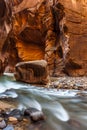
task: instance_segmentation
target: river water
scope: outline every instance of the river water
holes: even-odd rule
[[[13,76],[14,75],[5,75],[1,77],[0,78],[0,98],[14,98],[14,102],[17,103],[17,108],[22,109],[32,107],[39,109],[37,110],[42,110],[43,112],[46,117],[46,122],[45,120],[44,126],[41,127],[40,130],[87,130],[87,92],[74,90],[61,90],[46,88],[41,87],[27,84],[25,83],[16,82]],[[28,130],[35,130],[32,128]]]

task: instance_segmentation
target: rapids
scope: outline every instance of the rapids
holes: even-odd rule
[[[38,110],[42,110],[45,116],[46,116],[46,120],[44,124],[41,129],[42,130],[83,130],[87,130],[87,92],[85,91],[71,90],[60,90],[48,88],[44,88],[37,85],[37,86],[26,84],[27,83],[16,82],[12,74],[5,74],[1,77],[0,78],[0,99],[5,98],[10,98],[14,99],[14,102],[17,102],[17,106],[16,107],[22,110],[22,109],[26,108],[31,107],[37,108]],[[28,130],[35,130],[32,128]],[[81,95],[82,92],[84,94],[82,95]],[[78,93],[79,93],[81,94],[79,95]]]

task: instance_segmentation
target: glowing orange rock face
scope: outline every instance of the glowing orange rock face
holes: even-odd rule
[[[16,46],[18,50],[18,56],[24,61],[31,61],[39,59],[38,60],[44,59],[44,50],[39,47],[39,45],[36,45],[31,43],[29,44],[21,42],[17,42],[16,45]]]
[[[62,72],[64,67],[63,63],[65,62],[66,56],[66,51],[63,45],[68,44],[67,35],[67,28],[66,26],[63,18],[65,17],[64,8],[61,3],[57,2],[55,1],[57,0],[32,0],[34,1],[28,0],[14,0],[12,4],[13,4],[12,7],[12,30],[9,35],[7,41],[5,42],[4,49],[7,47],[7,54],[9,54],[5,56],[8,58],[9,65],[10,64],[14,65],[20,61],[30,61],[39,60],[43,59],[47,61],[47,63],[49,70],[51,76],[57,76]],[[15,61],[15,63],[11,63],[14,61]],[[15,60],[10,60],[13,59]],[[61,61],[61,65],[60,63]],[[58,65],[59,63],[59,67]]]
[[[45,49],[45,40],[44,40],[46,33],[44,36],[44,32],[47,30],[44,28],[41,18],[44,17],[39,15],[44,11],[41,10],[44,8],[40,8],[40,9],[39,13],[38,11],[36,16],[36,12],[35,14],[32,15],[28,10],[25,10],[20,13],[15,14],[15,18],[13,20],[13,31],[16,38],[16,46],[18,53],[19,58],[23,61],[27,61],[38,60],[44,59]],[[43,11],[41,12],[40,14],[40,11]]]

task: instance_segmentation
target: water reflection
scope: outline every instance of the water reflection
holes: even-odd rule
[[[65,90],[49,89],[32,86],[28,85],[28,84],[16,82],[13,78],[13,76],[4,76],[0,78],[0,88],[1,86],[0,93],[0,98],[7,98],[11,97],[14,98],[14,102],[17,102],[18,105],[16,106],[20,109],[25,109],[23,108],[33,107],[43,111],[46,117],[46,121],[43,125],[39,124],[36,124],[36,126],[34,129],[34,126],[28,126],[30,127],[25,130],[34,130],[38,125],[39,128],[40,126],[40,130],[83,130],[87,130],[87,92],[82,91],[84,92],[73,90]]]

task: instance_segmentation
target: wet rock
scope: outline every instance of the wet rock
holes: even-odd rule
[[[12,124],[16,124],[18,122],[17,118],[13,117],[9,117],[8,120],[8,121],[14,123]]]
[[[31,119],[30,121],[28,117],[28,119],[25,118],[27,117],[23,118],[23,122],[25,123],[29,123],[27,124],[31,123]]]
[[[30,116],[31,114],[31,113],[39,111],[38,109],[30,107],[30,108],[25,109],[24,114],[24,116]]]
[[[16,80],[25,82],[30,83],[46,84],[49,82],[49,77],[48,79],[49,75],[48,77],[47,62],[44,60],[35,60],[37,61],[22,62],[18,63],[15,67],[15,73],[14,73]]]
[[[0,111],[0,116],[4,118],[7,118],[8,116],[8,114],[3,110]]]
[[[42,111],[40,111],[35,108],[29,108],[25,110],[24,113],[25,116],[29,116],[33,122],[36,122],[41,120],[45,120],[45,117]]]
[[[8,114],[11,116],[17,115],[21,115],[21,111],[18,109],[14,109]]]
[[[18,121],[16,120],[21,121],[23,120],[23,116],[21,111],[19,109],[16,109],[12,110],[9,114],[9,121]]]
[[[6,127],[7,125],[5,121],[3,119],[0,123],[0,129],[2,129]]]
[[[45,118],[42,112],[40,111],[36,111],[38,112],[33,112],[30,116],[32,121],[35,121],[33,122],[44,120]]]
[[[8,125],[7,127],[2,130],[14,130],[14,129],[12,125]]]
[[[67,123],[75,128],[80,128],[81,127],[81,123],[79,121],[72,119],[70,119]]]

